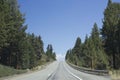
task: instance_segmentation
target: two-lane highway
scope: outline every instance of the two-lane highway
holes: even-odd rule
[[[61,62],[55,61],[57,62],[54,62],[46,67],[45,69],[35,72],[27,74],[25,74],[17,76],[11,78],[5,79],[3,80],[110,80],[112,79],[108,76],[99,76],[85,73],[78,71],[72,68],[65,62]]]
[[[85,73],[78,71],[72,68],[65,62],[60,62],[58,68],[57,69],[51,76],[48,80],[110,80],[112,79],[108,76],[99,76]]]
[[[51,75],[51,78],[50,76],[48,80],[80,80],[78,78],[74,76],[71,72],[67,70],[63,63],[64,62],[60,62],[58,67],[56,71]]]

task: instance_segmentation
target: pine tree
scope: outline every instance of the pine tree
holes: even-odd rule
[[[102,47],[102,39],[101,41],[99,30],[96,23],[95,22],[93,29],[92,30],[91,37],[91,41],[92,45],[91,43],[92,48],[91,46],[92,50],[91,49],[92,53],[91,51],[92,55],[91,58],[92,56],[92,64],[91,64],[93,69],[97,68],[101,69],[99,68],[107,68],[107,62],[108,64],[107,60],[107,56],[106,56]]]
[[[0,53],[2,48],[7,46],[8,45],[9,45],[7,41],[7,36],[8,38],[7,33],[9,31],[6,31],[7,28],[5,20],[6,20],[9,10],[8,8],[9,8],[8,4],[5,0],[1,0],[0,3]]]
[[[82,44],[80,38],[77,38],[74,48],[72,50],[68,50],[66,54],[66,60],[71,63],[76,65],[89,68],[94,69],[107,69],[108,63],[107,57],[102,46],[103,45],[102,43],[102,39],[101,39],[99,30],[96,23],[95,23],[92,29],[92,31],[90,37],[86,36],[84,44],[83,42]]]
[[[73,49],[75,55],[79,57],[81,45],[81,39],[78,37],[76,41],[75,45]]]
[[[7,15],[7,14],[9,11],[7,2],[5,0],[1,0],[0,3],[0,63],[4,62],[3,57],[4,54],[2,53],[4,46],[5,48],[8,44],[9,45],[7,41],[7,36],[8,38],[6,29],[7,28],[5,23],[5,19]]]
[[[109,7],[112,3],[112,0],[108,0],[108,5]]]
[[[1,9],[0,7],[1,11],[0,13],[1,19],[0,17],[1,22],[0,27],[1,27],[0,32],[0,36],[1,40],[0,42],[2,42],[0,46],[0,50],[2,54],[1,57],[2,61],[1,59],[1,63],[7,65],[12,66],[18,68],[16,67],[20,64],[19,59],[19,42],[24,38],[23,34],[24,36],[26,28],[27,27],[23,26],[24,20],[22,14],[21,14],[17,5],[17,1],[15,0],[9,0],[11,1],[6,0],[2,0],[0,3]]]
[[[69,49],[66,54],[65,59],[67,61],[73,63],[73,56],[72,51],[73,50]]]
[[[79,36],[76,40],[74,48],[73,47],[72,52],[74,56],[73,58],[74,58],[75,65],[81,65],[79,61],[80,61],[81,57],[81,40]],[[81,61],[81,63],[82,63],[82,62]]]
[[[13,67],[17,69],[22,69],[31,68],[35,67],[40,64],[42,56],[47,56],[44,53],[44,49],[43,47],[44,45],[42,40],[40,36],[36,36],[33,34],[27,34],[25,31],[27,28],[26,24],[25,26],[24,23],[25,19],[23,14],[20,12],[19,7],[17,1],[18,0],[0,0],[0,64],[1,64]],[[52,45],[49,45],[49,50],[50,54],[49,58],[55,60],[56,60],[56,55],[57,54],[53,53]]]
[[[109,57],[109,61],[111,66],[112,67],[116,69],[117,68],[117,64],[116,61],[117,61],[116,57],[118,53],[115,51],[117,51],[116,48],[117,50],[116,45],[117,47],[116,42],[117,42],[116,39],[116,32],[118,29],[116,25],[118,24],[119,19],[118,15],[119,17],[120,11],[120,4],[118,3],[113,3],[111,2],[113,1],[109,0],[108,3],[107,7],[104,12],[104,18],[103,22],[102,35],[105,45],[104,46],[106,52]]]
[[[47,57],[47,61],[56,60],[56,55],[54,51],[53,53],[53,48],[51,44],[48,44],[46,53]]]
[[[53,60],[56,60],[56,53],[54,52],[52,56]]]
[[[31,51],[32,53],[34,52],[30,50],[32,50],[32,47],[30,41],[26,39],[27,40],[21,41],[21,44],[19,48],[20,48],[21,55],[20,60],[21,64],[20,65],[21,67],[20,68],[24,69],[29,68],[30,64],[30,59],[31,55],[30,57]]]

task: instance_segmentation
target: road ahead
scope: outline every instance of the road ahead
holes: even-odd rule
[[[35,72],[27,74],[17,76],[7,79],[4,80],[111,80],[110,77],[106,76],[100,76],[88,74],[78,71],[72,68],[67,64],[64,62],[56,62],[58,61],[54,62],[46,67],[45,69]]]

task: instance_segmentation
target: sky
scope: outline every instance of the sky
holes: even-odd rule
[[[18,4],[20,5],[20,9],[23,14],[25,14],[25,20],[26,18],[25,24],[29,25],[28,26],[28,29],[25,31],[29,33],[34,33],[35,35],[39,35],[41,36],[44,43],[45,52],[48,44],[52,44],[53,48],[57,55],[58,60],[59,59],[63,59],[68,49],[73,48],[74,45],[77,37],[80,37],[83,43],[86,35],[86,34],[90,34],[94,23],[96,22],[99,28],[103,27],[102,26],[102,20],[104,16],[103,13],[107,5],[108,0],[18,0]],[[120,0],[111,0],[114,2],[120,2]]]

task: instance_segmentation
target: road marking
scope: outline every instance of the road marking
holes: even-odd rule
[[[47,80],[49,80],[49,79],[52,75],[53,73],[49,74],[48,73],[48,77]]]
[[[83,80],[68,70],[65,66],[64,64],[65,69],[74,77],[80,80]]]
[[[51,79],[56,73],[59,66],[61,64],[59,63],[55,70],[56,71],[51,72],[53,73],[48,74],[48,76],[47,80]]]

